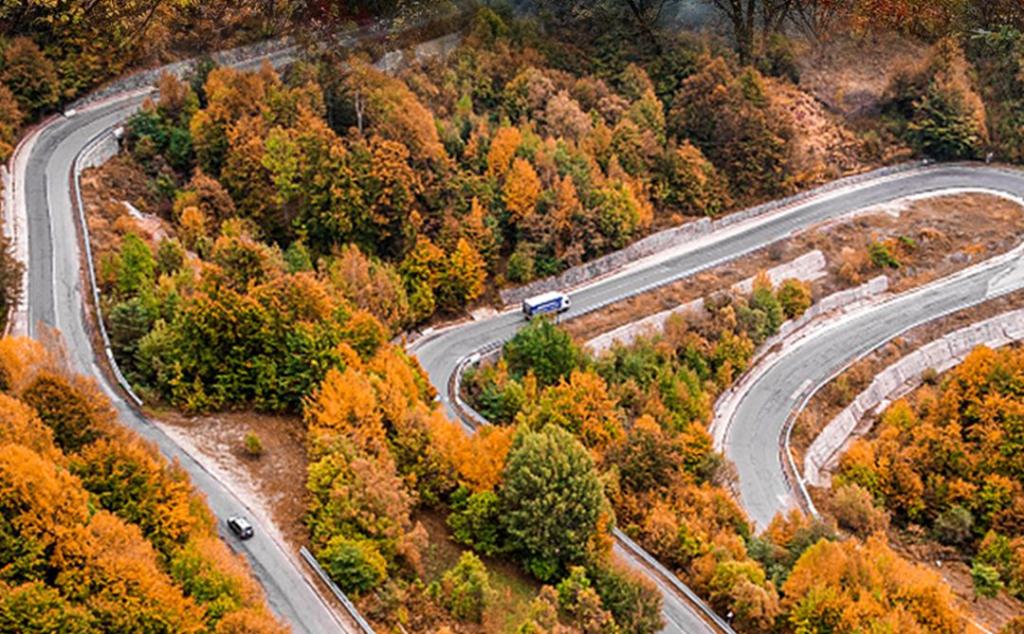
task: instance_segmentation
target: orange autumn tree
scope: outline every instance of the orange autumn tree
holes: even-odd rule
[[[49,626],[75,622],[78,627],[144,631],[166,627],[183,632],[215,630],[222,623],[244,618],[257,632],[280,632],[244,562],[230,552],[217,535],[215,522],[179,467],[168,465],[156,451],[122,427],[105,397],[94,383],[66,374],[42,346],[26,339],[0,339],[0,375],[6,378],[5,393],[0,394],[0,534],[0,569],[5,570],[0,587],[0,613],[19,631],[41,631]],[[192,543],[203,543],[202,552],[192,554],[190,566],[179,565]]]
[[[609,396],[606,381],[593,371],[583,371],[573,369],[567,382],[563,377],[559,383],[543,391],[539,400],[527,404],[518,421],[533,429],[538,430],[551,423],[566,429],[581,440],[584,445],[600,456],[612,445],[621,440],[624,435],[620,413],[617,409],[615,400]]]
[[[516,126],[501,127],[493,136],[487,158],[487,175],[499,178],[504,177],[510,166],[517,150],[522,141],[522,135]]]
[[[952,633],[964,631],[964,615],[960,613],[950,589],[937,574],[906,561],[891,550],[882,536],[873,536],[862,544],[854,540],[839,542],[822,541],[806,551],[797,563],[783,587],[783,605],[788,613],[786,630],[794,632],[821,631],[843,632],[884,631],[915,633]]]
[[[404,82],[378,70],[364,61],[354,57],[347,60],[348,72],[344,79],[345,87],[352,99],[357,118],[358,134],[375,133],[390,141],[406,144],[415,163],[440,169],[450,160],[439,138],[433,113],[425,107],[417,96]]]
[[[871,437],[857,440],[842,458],[835,479],[837,493],[854,486],[865,491],[868,499],[891,514],[895,525],[902,527],[912,523],[925,527],[934,539],[961,550],[977,564],[994,567],[1011,595],[1024,596],[1023,576],[1016,572],[1010,548],[992,546],[1010,542],[1024,529],[1024,464],[1019,420],[1024,416],[1024,402],[1015,386],[1024,378],[1024,351],[1016,347],[996,351],[979,346],[936,387],[925,385],[906,399],[896,402],[883,415]]]
[[[457,480],[474,493],[492,490],[499,484],[507,455],[515,431],[514,427],[500,426],[489,426],[481,429],[476,433],[469,435],[459,426],[438,413],[430,418],[430,437],[432,443],[457,475]]]
[[[417,363],[394,345],[381,345],[371,357],[361,358],[351,347],[342,344],[338,352],[345,368],[329,370],[319,389],[308,399],[305,410],[311,461],[307,469],[307,486],[312,498],[307,519],[315,552],[336,582],[349,593],[367,592],[385,581],[388,568],[400,567],[415,572],[420,568],[420,551],[425,535],[423,527],[413,522],[411,512],[420,499],[415,468],[427,458],[416,439],[425,435],[423,413],[434,394]]]

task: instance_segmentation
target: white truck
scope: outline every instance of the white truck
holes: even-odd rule
[[[571,305],[571,301],[567,294],[555,291],[551,291],[524,300],[522,304],[522,311],[527,321],[537,315],[551,313],[560,313],[569,309]]]

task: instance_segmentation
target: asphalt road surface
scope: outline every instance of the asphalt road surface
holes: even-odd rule
[[[1024,174],[980,165],[937,165],[886,177],[830,192],[778,212],[769,213],[695,242],[693,249],[681,249],[677,256],[639,261],[621,273],[577,288],[570,293],[572,308],[559,319],[570,319],[611,301],[620,300],[667,281],[683,278],[722,262],[734,259],[819,223],[904,197],[961,188],[990,190],[1024,196]],[[725,454],[735,462],[740,475],[741,503],[758,525],[763,527],[776,511],[790,507],[789,491],[779,457],[780,432],[793,403],[786,401],[806,378],[786,375],[805,370],[827,378],[827,369],[857,356],[859,351],[881,337],[890,338],[926,316],[935,317],[975,301],[987,285],[987,274],[941,288],[932,294],[889,307],[863,319],[837,337],[827,337],[797,361],[760,383],[757,394],[743,402],[745,407],[730,428]],[[510,311],[485,319],[465,322],[425,336],[410,346],[430,377],[450,415],[457,417],[446,388],[460,361],[488,346],[509,339],[525,322],[519,311]],[[665,592],[666,633],[711,631],[691,606]]]
[[[28,287],[26,293],[29,335],[38,336],[44,327],[55,328],[62,334],[69,359],[75,371],[95,377],[110,396],[126,425],[155,444],[166,457],[177,460],[188,473],[194,485],[205,494],[209,505],[220,522],[221,533],[233,549],[244,554],[264,589],[272,609],[292,626],[293,631],[314,634],[349,631],[356,632],[353,626],[341,622],[308,581],[295,554],[290,554],[271,538],[262,518],[254,515],[222,484],[171,440],[128,406],[120,394],[109,386],[97,366],[94,352],[83,321],[87,308],[83,303],[90,290],[83,287],[76,229],[76,218],[69,189],[69,178],[75,157],[94,136],[120,123],[140,105],[142,97],[131,97],[81,112],[70,118],[59,118],[42,130],[31,151],[24,174],[13,174],[22,186],[27,205],[28,227]],[[242,542],[226,531],[222,520],[235,513],[247,516],[255,525],[255,537]]]

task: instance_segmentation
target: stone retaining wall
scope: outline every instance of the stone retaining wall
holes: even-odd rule
[[[607,274],[643,257],[651,255],[668,248],[709,233],[711,221],[705,218],[685,224],[647,236],[622,249],[569,269],[558,275],[538,280],[523,286],[501,290],[500,295],[502,302],[506,305],[517,304],[527,298],[547,291],[569,289]]]
[[[1024,309],[1008,312],[950,333],[906,355],[877,375],[869,387],[858,395],[853,402],[831,421],[813,442],[804,459],[804,479],[810,485],[821,486],[829,482],[828,472],[836,466],[844,449],[853,437],[861,435],[871,428],[870,421],[864,421],[865,415],[878,415],[895,399],[908,393],[920,384],[922,375],[926,370],[945,371],[959,364],[975,348],[980,345],[996,348],[1024,339]]]
[[[153,87],[165,71],[181,78],[188,74],[200,58],[191,58],[156,68],[136,72],[108,83],[74,102],[68,109],[76,109],[115,95]],[[208,56],[219,66],[238,66],[249,60],[281,55],[289,55],[295,50],[290,38],[279,38],[215,53]]]

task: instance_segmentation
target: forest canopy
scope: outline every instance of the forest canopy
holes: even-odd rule
[[[179,466],[168,463],[156,450],[122,426],[106,397],[92,381],[67,373],[41,345],[30,340],[6,338],[0,341],[0,518],[0,624],[7,631],[130,632],[249,632],[270,634],[287,631],[272,615],[244,560],[230,552],[217,535],[216,520]]]

